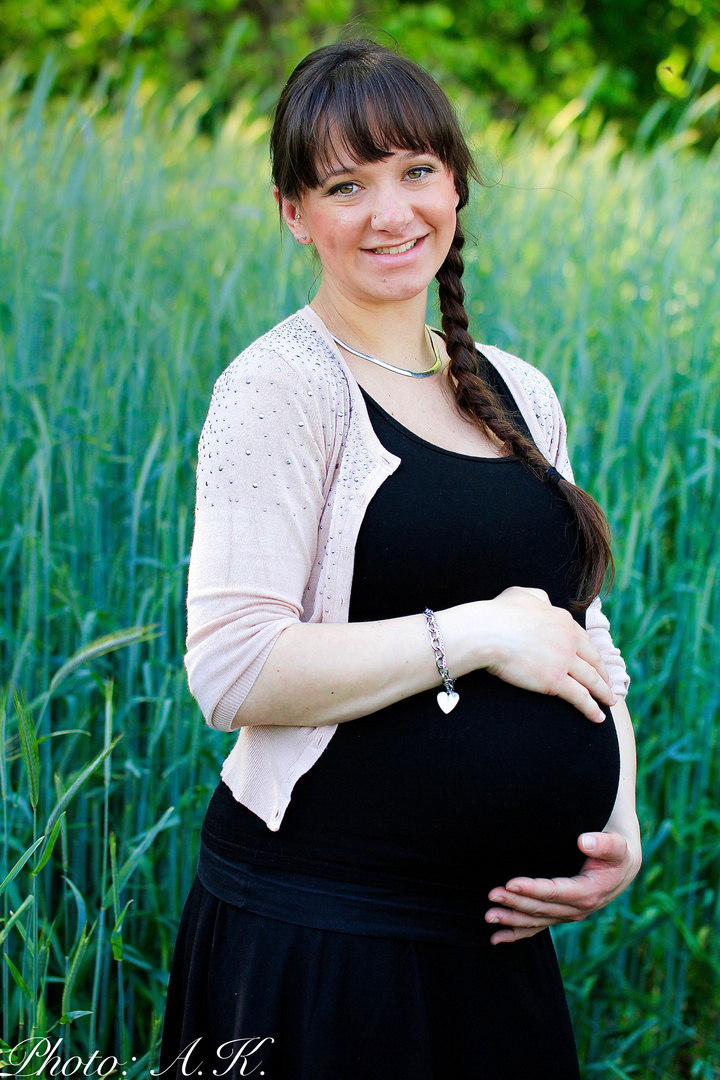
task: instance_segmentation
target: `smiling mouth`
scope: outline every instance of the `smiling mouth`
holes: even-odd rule
[[[376,254],[387,254],[394,255],[403,253],[413,248],[417,244],[418,238],[401,245],[392,247],[385,247],[370,249]]]

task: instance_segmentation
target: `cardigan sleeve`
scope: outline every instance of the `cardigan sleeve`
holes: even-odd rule
[[[199,443],[194,537],[190,560],[187,603],[188,625],[186,664],[189,686],[209,725],[227,731],[282,630],[303,618],[303,595],[317,555],[318,526],[324,508],[327,455],[319,401],[304,374],[269,349],[255,345],[241,354],[217,380]]]

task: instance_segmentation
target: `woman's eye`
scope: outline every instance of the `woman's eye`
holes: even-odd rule
[[[409,179],[414,180],[421,179],[428,174],[434,171],[432,167],[427,165],[413,167],[407,171],[407,175]]]
[[[345,182],[332,187],[330,194],[338,194],[346,196],[354,194],[358,185],[353,182]]]

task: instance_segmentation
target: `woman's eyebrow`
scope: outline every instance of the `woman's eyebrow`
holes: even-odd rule
[[[350,165],[340,163],[330,170],[324,171],[320,182],[324,183],[338,176],[353,172],[363,166],[364,162],[357,162]],[[403,150],[390,152],[397,155],[400,160],[408,160],[422,155],[437,156],[432,151],[424,150]]]
[[[339,164],[330,170],[324,171],[321,179],[321,183],[325,183],[332,178],[349,173],[360,167],[358,164],[347,166],[349,165]]]

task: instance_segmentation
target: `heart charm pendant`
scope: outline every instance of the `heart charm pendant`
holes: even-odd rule
[[[457,704],[459,700],[459,694],[453,690],[450,694],[443,690],[438,693],[437,696],[438,705],[445,714],[449,714]]]

